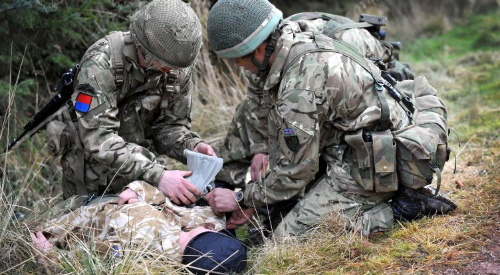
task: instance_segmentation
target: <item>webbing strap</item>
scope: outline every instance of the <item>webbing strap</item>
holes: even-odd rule
[[[365,22],[357,22],[353,23],[346,23],[338,26],[330,31],[328,32],[332,34],[345,30],[350,29],[361,28],[365,28],[373,26],[372,24]]]
[[[436,166],[433,167],[431,166],[428,167],[437,175],[437,182],[436,191],[434,195],[438,195],[439,193],[440,188],[441,184],[442,175],[441,174],[441,170]]]
[[[108,36],[111,49],[112,49],[112,63],[114,69],[115,67],[115,83],[117,86],[121,86],[123,84],[124,80],[124,61],[122,55],[122,51],[117,49],[119,49],[121,45],[124,45],[124,41],[123,34],[120,32],[113,32]]]
[[[262,63],[259,69],[260,69],[258,76],[264,78],[267,74],[267,72],[269,64],[269,60],[275,49],[276,44],[277,42],[278,32],[276,29],[267,41],[267,45],[265,51],[265,55]],[[253,54],[252,55],[252,61],[255,65],[255,60]]]
[[[381,113],[380,117],[379,130],[381,131],[389,129],[390,113],[390,112],[386,97],[383,91],[383,83],[379,82],[375,79],[375,86],[376,94],[380,103],[381,107]]]
[[[379,126],[379,130],[381,131],[389,129],[390,115],[390,111],[384,91],[384,82],[383,78],[379,75],[373,72],[371,67],[369,65],[368,60],[364,57],[356,50],[349,44],[338,40],[332,40],[334,47],[333,51],[341,54],[349,58],[358,64],[366,70],[371,75],[374,80],[375,91],[378,99],[380,103],[381,112]],[[324,40],[324,38],[318,35],[315,35],[315,39]]]
[[[370,152],[365,142],[364,142],[362,134],[363,134],[363,129],[359,129],[354,132],[355,133],[345,135],[344,139],[348,145],[355,149],[358,155],[357,160],[358,158],[358,166],[361,170],[362,169],[370,167]]]

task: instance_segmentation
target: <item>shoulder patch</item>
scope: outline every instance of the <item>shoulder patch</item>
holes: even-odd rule
[[[90,107],[93,97],[89,95],[83,93],[79,93],[76,100],[75,105],[75,110],[83,113],[87,113],[89,111]]]
[[[75,107],[75,110],[81,113],[86,113],[91,109],[92,103],[94,99],[95,93],[94,89],[89,85],[87,84],[82,84],[78,86],[77,85],[76,91],[78,94],[74,103]]]
[[[294,152],[297,152],[300,148],[300,143],[298,138],[296,134],[295,136],[293,129],[291,128],[285,128],[283,131],[284,137],[283,137],[288,148]]]

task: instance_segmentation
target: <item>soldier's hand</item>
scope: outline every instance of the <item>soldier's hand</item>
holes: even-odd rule
[[[256,153],[252,159],[251,166],[251,180],[256,182],[258,178],[264,176],[269,162],[267,154],[259,153],[257,155]]]
[[[235,198],[235,192],[229,189],[223,188],[216,188],[205,196],[205,198],[209,203],[213,210],[216,215],[221,216],[225,212],[231,212],[239,209],[239,206]]]
[[[255,211],[255,208],[249,208],[247,209],[240,209],[234,212],[226,224],[227,229],[234,229],[239,227],[246,223],[252,216]]]
[[[121,192],[119,196],[119,200],[118,205],[122,205],[126,203],[129,204],[137,203],[138,201],[138,196],[136,192],[129,188],[128,188]]]
[[[193,150],[195,152],[196,152],[207,155],[216,157],[216,155],[213,149],[210,145],[209,145],[205,143],[201,142],[197,144]]]
[[[198,197],[202,196],[201,195],[200,191],[184,177],[190,176],[193,173],[190,171],[183,171],[175,170],[173,171],[165,171],[158,185],[158,189],[169,199],[175,204],[179,205],[183,204],[185,205],[189,205],[196,202]]]

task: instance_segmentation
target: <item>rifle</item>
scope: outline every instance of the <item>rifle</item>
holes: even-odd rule
[[[373,25],[365,28],[376,38],[380,40],[385,40],[386,35],[386,31],[381,29],[381,27],[386,26],[387,22],[387,17],[365,14],[361,14],[358,22],[365,22]],[[396,60],[399,60],[399,51],[401,51],[403,47],[402,43],[398,41],[393,42],[387,42],[392,46],[394,50],[397,50],[393,54]]]
[[[374,37],[380,40],[384,40],[386,35],[386,31],[381,29],[382,26],[386,26],[387,21],[387,17],[381,16],[371,15],[365,14],[361,14],[359,20],[359,22],[365,22],[370,24],[373,26],[365,28],[374,36]]]
[[[57,93],[48,103],[44,105],[42,109],[38,112],[24,125],[22,133],[8,145],[4,152],[8,152],[9,150],[13,149],[16,144],[25,139],[25,135],[32,136],[40,130],[45,124],[64,111],[67,110],[67,106],[62,106],[70,99],[73,92],[73,85],[75,76],[79,69],[79,65],[77,63],[75,66],[63,74],[60,81],[52,88]]]

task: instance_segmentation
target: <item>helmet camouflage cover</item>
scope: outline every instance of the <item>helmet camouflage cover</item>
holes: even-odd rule
[[[220,58],[236,58],[244,56],[252,52],[263,42],[268,38],[278,25],[282,18],[282,12],[273,5],[268,0],[220,0],[215,3],[210,12],[207,23],[207,31],[211,47]]]
[[[191,7],[181,0],[153,0],[131,16],[130,30],[135,43],[142,48],[146,63],[149,68],[168,67],[173,69],[189,67],[194,63],[201,47],[202,43],[202,36],[201,25],[197,16]]]

